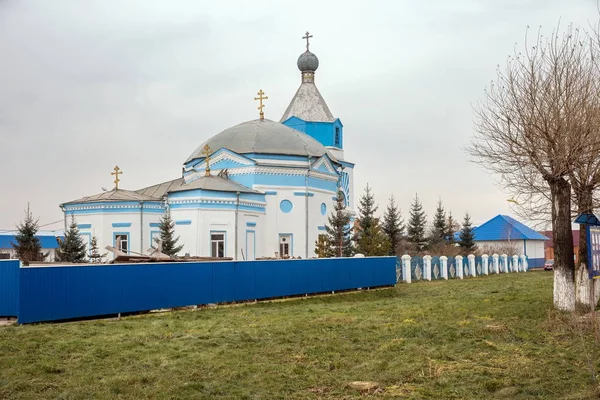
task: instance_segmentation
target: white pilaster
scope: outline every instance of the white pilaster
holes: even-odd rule
[[[487,254],[483,254],[482,257],[482,270],[484,275],[488,275],[489,273],[488,262],[489,264],[489,257]]]
[[[424,279],[431,281],[432,273],[432,266],[431,264],[432,256],[426,254],[423,258],[424,264],[423,262],[424,272]]]
[[[498,254],[494,254],[492,255],[493,263],[493,272],[496,272],[494,273],[499,274],[500,273],[499,268],[499,256]]]
[[[407,283],[411,283],[411,271],[410,266],[411,256],[409,255],[403,255],[401,258],[402,262],[402,266],[403,280]]]
[[[463,256],[459,255],[455,257],[456,261],[456,269],[457,277],[461,279],[463,279],[463,274],[464,276],[463,269]]]
[[[527,272],[528,270],[528,265],[527,256],[525,255],[521,255],[522,270],[523,272]]]
[[[519,256],[517,255],[513,255],[513,264],[514,272],[519,272]]]
[[[504,268],[505,269],[501,272],[507,273],[509,272],[508,257],[506,254],[502,254],[501,257],[503,262]]]
[[[445,256],[441,256],[440,259],[440,273],[442,278],[446,280],[448,280],[448,267],[447,262],[448,258]]]
[[[475,255],[471,254],[470,254],[466,257],[468,258],[469,272],[472,277],[475,277],[476,275]]]

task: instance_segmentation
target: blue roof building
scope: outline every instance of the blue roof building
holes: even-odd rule
[[[518,255],[525,254],[528,258],[529,267],[542,267],[545,261],[544,243],[548,238],[529,227],[509,216],[505,215],[498,215],[479,226],[474,228],[474,233],[475,241],[480,249],[487,251],[498,249],[513,247],[519,251]]]
[[[47,253],[48,255],[45,261],[54,261],[55,252],[58,247],[58,239],[63,240],[64,236],[62,232],[43,231],[39,231],[36,236],[40,241],[43,253]],[[12,243],[16,242],[15,237],[17,233],[16,231],[0,231],[0,258],[17,258],[13,248]]]

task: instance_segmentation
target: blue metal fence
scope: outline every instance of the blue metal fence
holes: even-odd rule
[[[19,295],[19,274],[20,262],[17,260],[0,260],[0,316],[5,317],[15,317],[18,315]]]
[[[170,263],[44,267],[26,267],[20,269],[19,289],[20,287],[18,322],[23,323],[79,318],[184,306],[223,302],[240,301],[392,285],[396,283],[396,257],[364,258],[353,258],[227,262]]]

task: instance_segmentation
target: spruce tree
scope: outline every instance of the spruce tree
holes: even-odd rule
[[[437,208],[433,220],[433,224],[429,241],[429,245],[437,245],[444,244],[446,241],[447,228],[446,225],[446,214],[444,209],[442,203],[441,199],[439,199]]]
[[[86,244],[81,236],[76,222],[74,216],[71,216],[71,222],[67,230],[66,229],[64,240],[60,241],[59,247],[56,252],[56,257],[58,261],[77,263],[81,263],[85,261],[86,255]]]
[[[90,243],[90,250],[88,256],[89,261],[93,263],[102,263],[104,258],[107,254],[108,253],[100,253],[98,245],[98,240],[96,236],[93,236]]]
[[[476,244],[474,240],[474,234],[472,226],[468,212],[466,212],[459,238],[459,244],[464,254],[470,254],[474,252],[477,248]]]
[[[390,244],[389,255],[395,255],[398,245],[402,238],[404,231],[404,222],[402,219],[401,214],[395,202],[393,194],[390,198],[389,202],[384,214],[383,219],[382,229],[386,236]]]
[[[427,243],[425,238],[426,214],[423,210],[417,194],[416,195],[414,201],[411,205],[407,230],[407,236],[408,242],[412,244],[417,251],[421,251],[426,247]]]
[[[175,256],[183,249],[184,245],[178,245],[179,237],[175,237],[175,223],[171,216],[170,212],[168,209],[163,215],[159,221],[159,232],[160,230],[159,238],[154,239],[158,242],[159,240],[162,241],[162,247],[161,252],[167,255],[171,256]]]
[[[452,214],[450,211],[448,217],[446,224],[446,229],[445,238],[447,243],[451,245],[455,243],[455,233],[457,230],[457,222],[453,219]]]
[[[357,252],[369,256],[380,256],[389,254],[391,245],[381,228],[379,223],[379,219],[374,215],[378,208],[375,203],[375,199],[368,184],[367,184],[364,195],[360,198],[358,208],[358,231],[356,236]]]
[[[326,258],[334,256],[332,249],[332,245],[328,238],[326,234],[319,234],[316,242],[315,253],[318,258]]]
[[[25,212],[26,215],[24,221],[17,225],[18,232],[15,236],[15,242],[11,243],[13,248],[17,254],[18,258],[22,261],[24,265],[28,265],[32,261],[44,261],[45,256],[41,251],[41,242],[36,236],[39,228],[38,225],[38,219],[34,219],[28,204],[28,208]]]
[[[352,241],[350,216],[345,209],[343,192],[338,191],[333,212],[328,216],[328,223],[325,224],[326,234],[320,235],[315,244],[315,253],[320,257],[351,257],[354,253],[354,247]]]

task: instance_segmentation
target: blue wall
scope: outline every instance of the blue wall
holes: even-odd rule
[[[396,284],[395,257],[377,257],[373,258],[355,258],[229,262],[162,263],[64,267],[27,267],[20,270],[20,292],[18,322],[23,323],[69,319],[183,306],[258,299],[392,285]]]
[[[0,260],[0,316],[5,317],[15,317],[18,315],[19,295],[19,282],[20,260]]]
[[[331,146],[343,149],[343,126],[339,118],[332,122],[327,122],[305,121],[294,116],[283,122],[284,125],[305,133],[318,141],[325,146]],[[338,142],[335,141],[336,127],[338,130]]]

